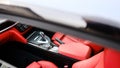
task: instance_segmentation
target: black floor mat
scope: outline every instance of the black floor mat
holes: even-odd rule
[[[24,68],[32,62],[35,61],[41,60],[43,58],[40,58],[32,54],[17,47],[16,48],[17,45],[10,44],[8,45],[7,43],[5,46],[4,44],[1,48],[0,46],[0,59],[1,59],[7,62],[16,66],[20,68]]]

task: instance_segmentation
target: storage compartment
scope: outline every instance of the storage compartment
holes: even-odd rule
[[[1,59],[19,68],[24,68],[34,61],[38,61],[43,60],[50,61],[57,65],[57,66],[62,68],[65,66],[63,65],[68,65],[69,67],[70,68],[71,68],[72,64],[78,61],[78,60],[73,59],[68,57],[66,57],[62,55],[55,53],[42,49],[38,48],[28,44],[24,44],[17,42],[8,42],[7,44],[1,45],[0,50],[0,55],[1,53],[0,58]]]

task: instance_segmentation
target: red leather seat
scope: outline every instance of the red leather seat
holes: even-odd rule
[[[114,49],[106,49],[102,52],[101,52],[98,54],[86,60],[80,61],[74,64],[73,64],[72,68],[120,68],[120,51],[112,50]]]
[[[51,62],[47,61],[37,61],[39,62],[34,62],[32,63],[28,66],[25,68],[58,68],[56,65]]]
[[[103,66],[103,58],[104,52],[102,52],[94,56],[93,57],[86,60],[81,61],[77,62],[74,64],[73,64],[72,68],[96,68],[97,65],[100,64],[102,64],[98,66],[101,66],[97,68],[105,68]],[[99,63],[100,59],[102,61]]]

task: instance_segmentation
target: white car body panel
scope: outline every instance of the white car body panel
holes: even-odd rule
[[[9,4],[23,6],[31,8],[32,10],[38,14],[39,14],[43,17],[49,20],[55,21],[56,23],[56,21],[61,23],[67,25],[75,27],[86,27],[85,21],[83,21],[81,17],[86,17],[92,20],[94,19],[95,20],[100,21],[104,23],[111,24],[109,25],[114,25],[116,27],[120,28],[119,23],[120,25],[120,13],[119,15],[120,9],[120,1],[118,0],[38,0],[40,1],[36,0],[5,0],[6,2],[4,3]]]

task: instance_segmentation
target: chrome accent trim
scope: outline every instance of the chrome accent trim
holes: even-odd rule
[[[7,21],[7,19],[0,19],[0,24]]]
[[[40,48],[40,46],[29,42],[27,43],[36,47]],[[41,47],[41,49],[42,49],[42,48]]]
[[[29,35],[26,39],[28,40],[36,31],[33,32],[33,33]]]
[[[17,22],[10,26],[0,31],[0,33],[1,33],[13,27],[20,22],[18,20]]]
[[[17,68],[17,67],[11,64],[4,61],[0,59],[0,63],[2,64],[0,67],[1,68]]]

